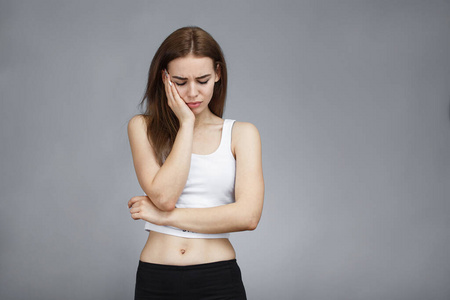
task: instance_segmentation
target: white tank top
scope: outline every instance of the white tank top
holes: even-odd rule
[[[234,120],[225,119],[223,124],[221,140],[218,148],[213,153],[206,155],[192,154],[190,169],[185,187],[176,204],[176,208],[201,208],[214,207],[229,204],[235,201],[234,193],[235,189],[235,159],[231,150],[231,134]],[[149,231],[153,231],[176,236],[188,238],[228,238],[230,233],[212,234],[208,234],[192,232],[169,226],[161,226],[146,222],[145,229]]]

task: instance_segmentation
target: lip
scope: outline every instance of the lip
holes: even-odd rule
[[[187,105],[191,108],[195,108],[199,106],[201,106],[199,105],[203,102],[190,102],[192,103],[187,103]]]

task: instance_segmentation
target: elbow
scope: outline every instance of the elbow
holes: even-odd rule
[[[160,206],[158,207],[161,211],[168,212],[172,211],[176,208],[175,203],[171,202],[163,202],[165,203],[160,203]]]
[[[257,227],[260,221],[262,214],[262,207],[259,208],[257,207],[252,208],[247,206],[248,207],[239,207],[238,210],[242,214],[235,214],[238,215],[239,223],[242,231],[254,231]]]
[[[259,219],[261,218],[249,218],[248,222],[247,220],[246,229],[248,231],[252,231],[256,229],[259,223]]]
[[[172,199],[175,197],[170,197],[166,195],[162,194],[159,194],[154,196],[154,200],[153,202],[158,209],[165,212],[169,212],[174,210],[176,206],[177,199]]]
[[[159,210],[167,212],[173,211],[178,200],[178,195],[176,195],[162,191],[161,191],[154,188],[150,189],[144,190],[150,199],[151,201]]]

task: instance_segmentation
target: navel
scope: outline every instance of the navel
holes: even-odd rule
[[[181,249],[180,252],[182,255],[185,254],[186,250],[185,249]]]

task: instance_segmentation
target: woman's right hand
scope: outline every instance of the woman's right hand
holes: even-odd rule
[[[164,79],[165,89],[166,95],[168,100],[168,104],[177,117],[181,125],[189,122],[193,124],[195,120],[195,115],[180,96],[178,92],[174,83],[170,81],[170,76],[166,70],[163,71],[165,80]]]
[[[168,214],[168,212],[165,212],[158,209],[148,196],[135,196],[130,199],[128,203],[128,207],[130,210],[131,217],[135,220],[141,219],[156,225],[164,225],[163,219],[164,220]]]

